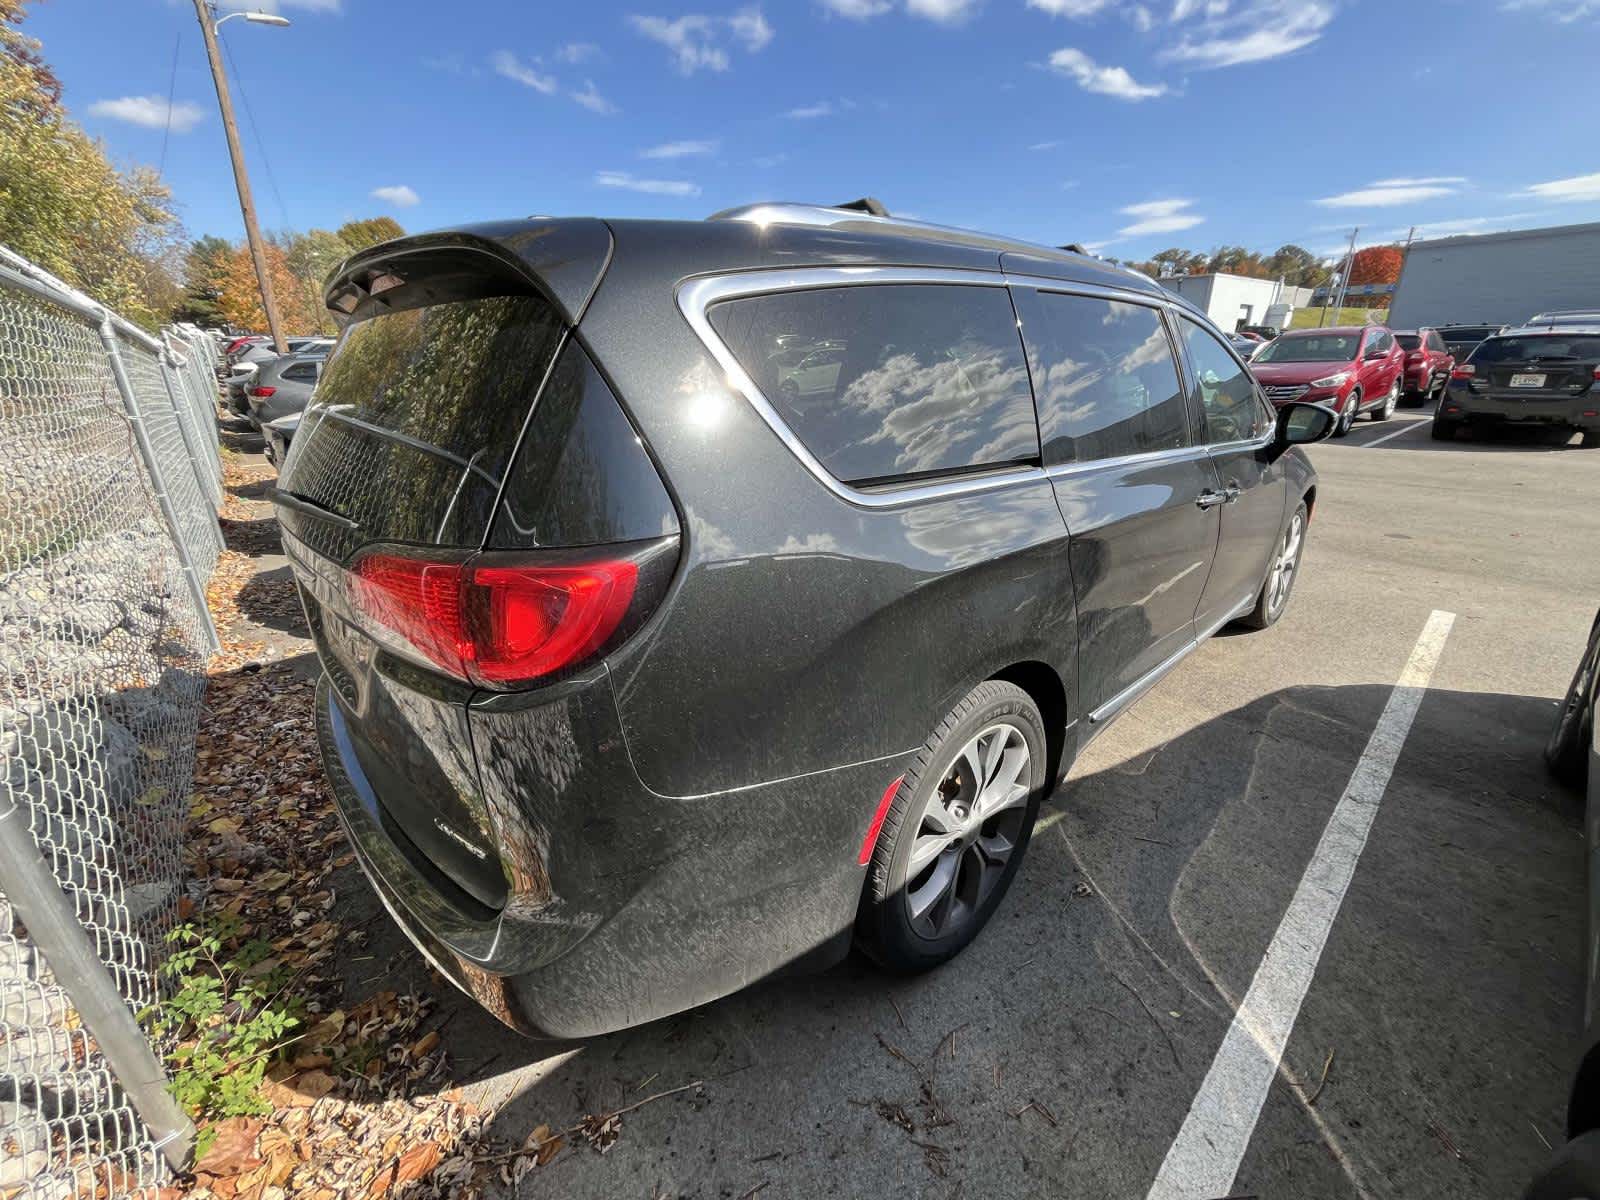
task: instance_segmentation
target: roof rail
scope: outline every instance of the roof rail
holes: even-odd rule
[[[841,229],[857,232],[907,236],[1002,251],[1059,256],[1064,252],[1057,248],[999,235],[895,217],[864,210],[862,205],[873,204],[882,209],[880,202],[869,198],[846,205],[832,206],[785,202],[765,202],[736,207],[714,213],[706,219],[743,221],[763,225],[794,225]]]

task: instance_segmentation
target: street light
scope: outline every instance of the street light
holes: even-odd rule
[[[217,20],[214,24],[214,28],[218,28],[228,20],[240,16],[250,22],[281,27],[288,27],[291,23],[289,19],[277,14],[260,11],[235,11]]]
[[[205,0],[193,0],[200,23],[217,94],[232,164],[241,211],[270,334],[278,354],[287,353],[288,348],[280,324],[263,242],[261,238],[230,97],[218,48],[217,29],[230,18],[241,17],[252,23],[281,27],[289,26],[290,20],[276,14],[262,11],[232,12],[216,20],[214,7]]]

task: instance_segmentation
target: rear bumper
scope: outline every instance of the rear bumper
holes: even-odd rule
[[[1436,417],[1449,421],[1554,425],[1588,430],[1600,428],[1600,398],[1591,393],[1573,397],[1518,399],[1466,392],[1453,386],[1441,401]]]
[[[617,721],[609,676],[603,667],[532,702],[500,696],[498,710],[473,709],[473,740],[508,884],[508,900],[498,913],[461,901],[390,818],[361,771],[340,699],[325,676],[317,690],[317,729],[336,805],[364,872],[401,928],[440,971],[510,1026],[530,1035],[563,1038],[590,1037],[656,1019],[715,999],[769,976],[826,965],[846,952],[864,874],[856,856],[877,795],[904,766],[898,757],[705,797],[669,798],[648,791],[633,772]]]

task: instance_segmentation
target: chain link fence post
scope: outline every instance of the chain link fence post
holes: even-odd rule
[[[163,466],[152,444],[142,416],[139,403],[121,356],[115,329],[108,315],[101,323],[99,333],[140,454],[149,472],[156,498],[172,536],[185,577],[202,623],[208,649],[212,652],[219,650],[221,643],[206,600],[205,582],[196,566],[184,525],[180,521],[165,482]]]

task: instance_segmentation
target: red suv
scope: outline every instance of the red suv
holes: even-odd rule
[[[1395,411],[1404,383],[1405,355],[1393,333],[1382,325],[1360,327],[1336,327],[1285,332],[1257,352],[1248,365],[1275,407],[1294,401],[1325,403],[1341,414],[1334,436],[1346,436],[1358,414],[1369,411],[1375,420],[1385,420]]]
[[[1407,398],[1430,403],[1442,398],[1456,360],[1438,330],[1424,327],[1416,330],[1394,331],[1394,337],[1405,353],[1404,392]]]

